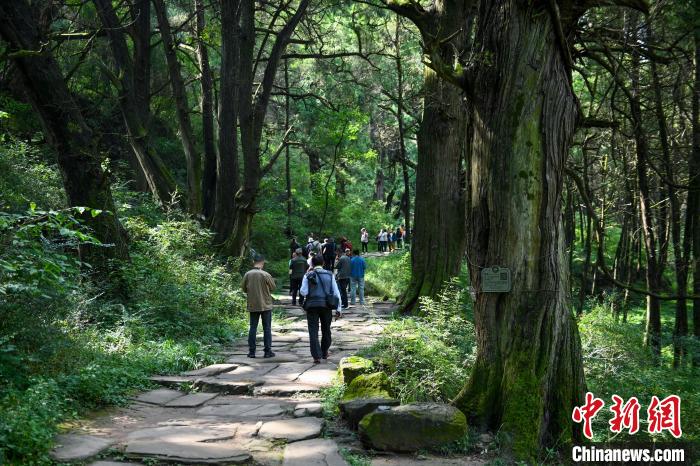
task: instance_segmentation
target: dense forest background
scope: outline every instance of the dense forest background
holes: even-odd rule
[[[678,394],[682,397],[684,439],[698,440],[700,416],[697,369],[700,357],[700,8],[694,1],[506,2],[418,2],[197,0],[51,1],[4,0],[0,8],[0,367],[0,461],[43,463],[59,425],[92,409],[122,403],[154,373],[176,372],[218,361],[217,351],[246,331],[245,300],[239,289],[241,273],[249,268],[251,250],[263,253],[280,287],[286,280],[291,236],[346,236],[358,247],[360,227],[368,227],[372,243],[379,229],[406,224],[411,247],[369,264],[368,288],[377,299],[397,299],[402,310],[370,353],[384,353],[401,400],[454,400],[479,429],[505,432],[504,450],[520,458],[550,461],[561,436],[581,436],[575,429],[509,405],[504,399],[534,400],[553,419],[566,419],[585,388],[603,398]],[[516,298],[500,300],[479,292],[479,270],[492,264],[512,267]],[[534,27],[527,40],[497,35],[489,7]],[[515,322],[550,322],[537,338],[539,355],[520,354]],[[563,401],[513,368],[525,367],[571,391]],[[488,338],[514,349],[511,355],[489,353]],[[551,359],[552,374],[523,362]],[[598,440],[607,439],[606,419],[596,419]],[[498,311],[513,317],[497,324],[486,318]]]

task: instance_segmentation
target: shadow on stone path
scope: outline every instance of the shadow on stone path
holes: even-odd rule
[[[340,359],[371,343],[382,331],[384,321],[394,309],[390,302],[351,307],[342,319],[332,322],[333,342],[328,360],[314,366],[310,355],[304,310],[290,305],[289,297],[281,297],[278,307],[286,316],[273,332],[274,359],[247,358],[247,344],[244,340],[226,352],[227,362],[172,376],[152,377],[163,387],[135,396],[131,404],[85,422],[78,431],[57,437],[57,446],[52,453],[55,460],[63,462],[85,461],[105,451],[122,463],[103,461],[88,463],[97,466],[108,466],[147,458],[184,464],[255,464],[297,466],[334,466],[347,464],[339,454],[338,442],[331,438],[321,438],[324,426],[319,390],[333,382]],[[189,383],[198,390],[189,394],[177,388]]]

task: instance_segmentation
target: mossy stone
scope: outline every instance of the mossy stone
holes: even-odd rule
[[[372,371],[374,364],[371,360],[358,356],[350,356],[342,358],[339,364],[338,370],[340,381],[345,384],[349,384],[358,376]]]
[[[439,403],[413,403],[384,410],[378,410],[364,416],[359,424],[359,432],[361,440],[368,446],[374,449],[403,452],[407,452],[438,447],[458,440],[464,437],[467,431],[467,425],[466,418],[463,413],[453,406]]]
[[[382,372],[377,372],[369,374],[363,374],[359,375],[352,380],[348,386],[343,397],[343,401],[359,398],[391,398],[390,391],[390,386],[388,378],[386,374]]]

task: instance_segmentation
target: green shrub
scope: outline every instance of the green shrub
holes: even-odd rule
[[[54,380],[36,377],[31,379],[29,388],[22,390],[5,387],[0,398],[0,458],[4,457],[11,464],[15,461],[20,461],[25,463],[46,462],[46,452],[56,431],[56,425],[64,416],[70,414],[63,399],[62,390]]]
[[[14,463],[45,463],[58,422],[84,410],[125,403],[133,392],[151,387],[147,377],[155,373],[177,373],[221,361],[216,353],[221,344],[229,343],[245,331],[247,317],[240,288],[239,262],[223,262],[212,253],[210,233],[179,213],[158,211],[143,195],[120,191],[116,197],[121,210],[120,216],[129,233],[131,261],[119,265],[115,280],[123,293],[116,295],[100,283],[89,279],[90,268],[78,261],[73,249],[79,242],[92,240],[69,210],[44,211],[34,207],[27,214],[0,213],[0,240],[5,247],[0,254],[0,316],[0,429],[0,456]]]
[[[370,347],[359,353],[365,356],[374,359],[389,376],[389,380],[394,392],[402,402],[425,401],[447,401],[456,395],[463,386],[473,361],[474,339],[474,327],[466,318],[467,308],[465,293],[454,283],[449,283],[437,299],[423,298],[420,303],[419,317],[398,318],[390,323],[385,329],[381,337]]]

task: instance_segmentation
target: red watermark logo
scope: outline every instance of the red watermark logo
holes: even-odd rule
[[[647,412],[648,432],[653,434],[667,431],[676,438],[680,438],[682,434],[680,409],[681,399],[676,395],[671,395],[661,400],[656,396],[652,396]],[[614,417],[608,422],[611,432],[619,433],[627,429],[630,435],[638,432],[640,423],[639,416],[641,405],[636,397],[631,397],[626,401],[617,395],[612,395],[613,405],[609,408]],[[572,414],[572,420],[577,423],[583,423],[583,433],[586,438],[592,439],[592,421],[605,405],[603,400],[595,397],[592,393],[588,392],[585,398],[585,404],[574,408]]]

